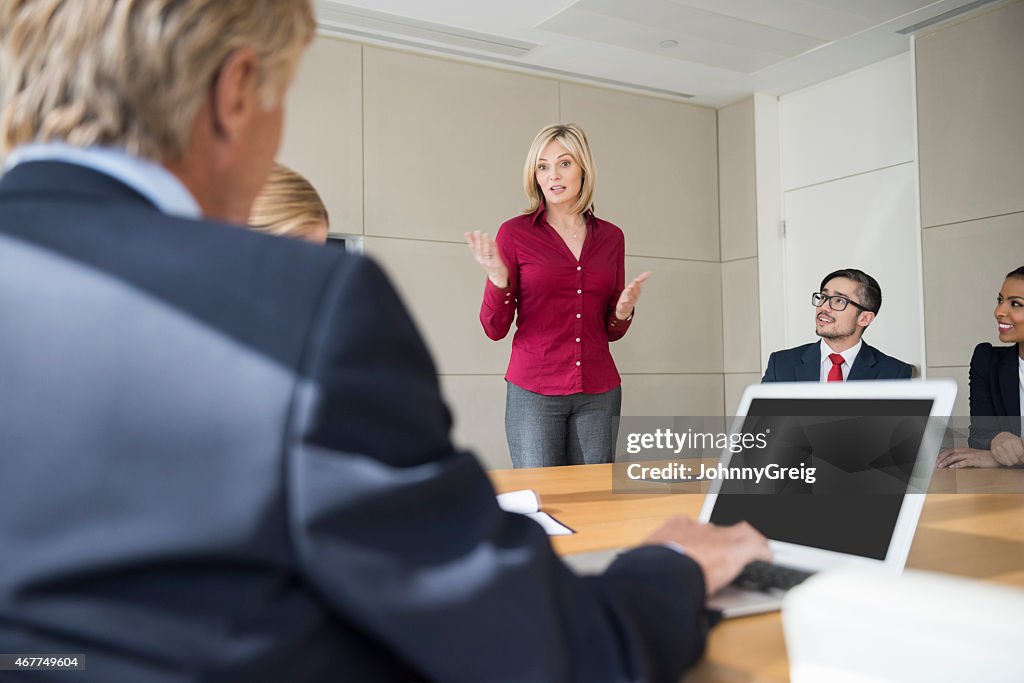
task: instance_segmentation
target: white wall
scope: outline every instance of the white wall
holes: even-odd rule
[[[784,236],[768,224],[760,240],[773,243],[783,258],[770,261],[762,257],[760,269],[782,269],[782,290],[771,295],[783,299],[777,310],[781,316],[785,348],[816,340],[810,296],[826,273],[842,267],[857,267],[878,279],[884,293],[881,313],[865,335],[866,342],[917,367],[920,375],[924,364],[923,309],[920,233],[917,204],[912,65],[909,52],[780,98],[779,105],[780,151]],[[761,337],[779,339],[766,329]]]

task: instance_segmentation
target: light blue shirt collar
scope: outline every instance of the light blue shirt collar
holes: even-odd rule
[[[163,213],[173,216],[196,219],[201,217],[201,208],[195,199],[179,179],[159,164],[131,155],[121,149],[98,147],[77,147],[61,142],[31,143],[15,148],[8,157],[5,166],[5,171],[23,163],[39,161],[53,161],[74,164],[91,169],[120,181],[150,201]]]

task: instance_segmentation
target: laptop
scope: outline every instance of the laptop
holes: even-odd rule
[[[838,569],[874,569],[898,575],[904,568],[957,389],[953,380],[929,381],[869,381],[845,383],[777,383],[748,386],[739,405],[730,433],[762,436],[746,440],[751,448],[723,449],[699,516],[700,521],[724,525],[746,520],[769,538],[774,557],[773,564],[752,563],[734,583],[710,598],[707,606],[730,618],[780,609],[786,590],[814,573]],[[593,572],[614,558],[615,550],[565,558],[578,571]],[[791,475],[757,481],[748,475],[769,466]]]
[[[711,598],[707,604],[729,618],[779,609],[786,590],[813,573],[839,569],[874,569],[898,575],[904,568],[957,390],[954,380],[930,381],[871,381],[844,383],[777,383],[751,386],[744,392],[732,429],[734,433],[766,434],[765,447],[722,453],[718,469],[740,473],[736,478],[713,478],[699,516],[700,521],[724,525],[747,521],[768,537],[774,555],[772,567],[756,563],[728,587]],[[795,476],[757,482],[738,476],[773,462]]]

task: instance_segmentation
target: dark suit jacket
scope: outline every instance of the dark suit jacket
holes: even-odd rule
[[[971,423],[969,441],[970,447],[988,450],[991,446],[992,438],[1003,431],[1021,435],[1021,414],[1018,366],[1019,351],[1017,346],[995,347],[988,343],[981,343],[976,347],[972,356],[969,374]]]
[[[792,382],[796,381],[815,382],[820,380],[820,368],[821,362],[820,341],[785,350],[773,352],[770,356],[762,383],[775,382]],[[847,381],[866,380],[911,379],[913,367],[872,347],[865,342],[858,353],[847,377]]]
[[[81,167],[51,162],[16,166],[0,183],[0,653],[85,653],[89,680],[110,682],[260,681],[578,681],[631,680],[672,681],[702,653],[705,626],[703,576],[695,562],[663,547],[630,551],[599,578],[578,578],[556,557],[538,524],[500,511],[487,476],[471,454],[454,450],[432,360],[388,280],[371,261],[230,226],[167,217],[125,185]]]

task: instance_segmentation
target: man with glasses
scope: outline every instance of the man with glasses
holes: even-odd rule
[[[825,382],[859,380],[911,379],[913,369],[911,365],[889,356],[862,341],[862,336],[879,311],[882,298],[879,284],[874,278],[858,269],[846,268],[831,273],[822,280],[819,290],[811,295],[811,303],[815,308],[815,325],[820,341],[772,353],[762,382],[813,381]]]

